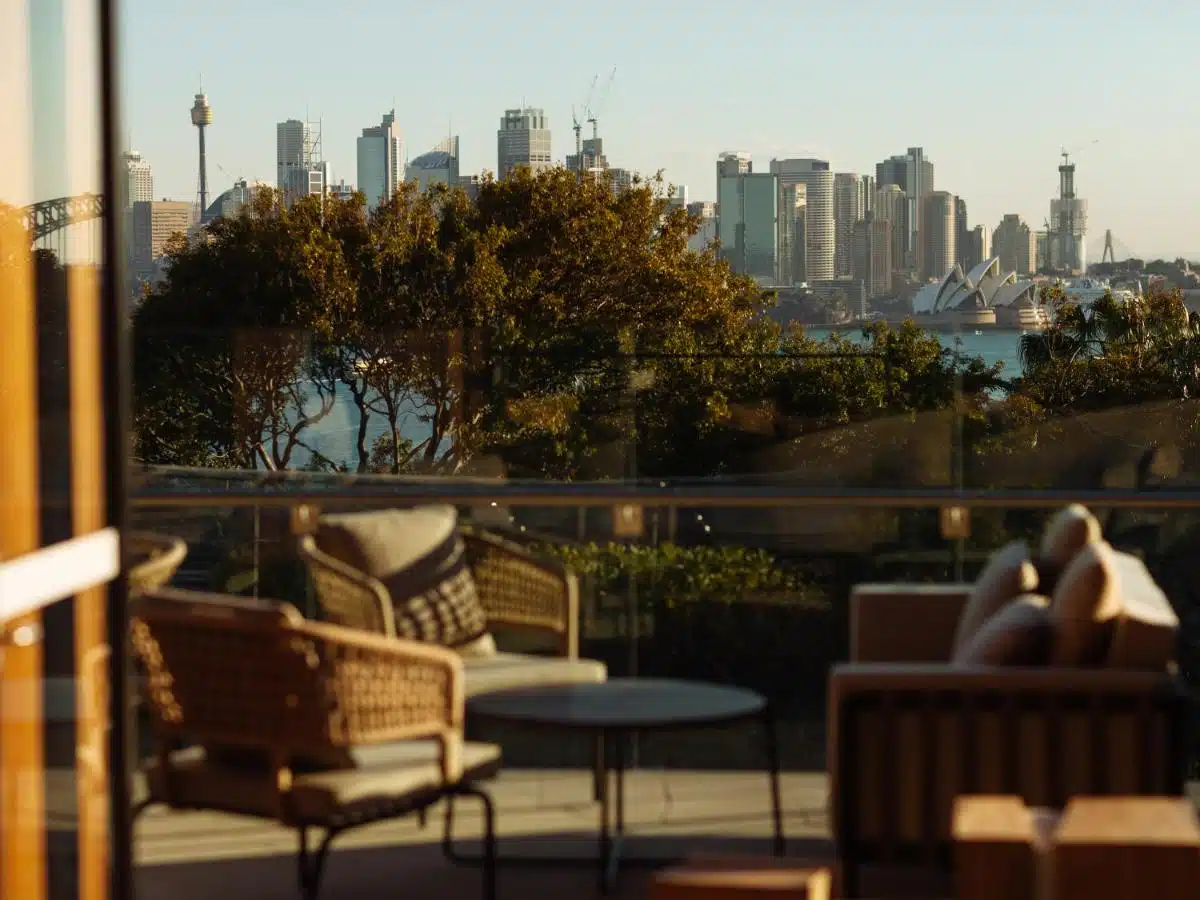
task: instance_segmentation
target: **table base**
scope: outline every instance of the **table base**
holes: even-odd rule
[[[606,895],[614,885],[621,867],[657,868],[679,862],[681,857],[659,858],[635,857],[623,858],[622,852],[625,841],[625,783],[627,742],[637,729],[613,729],[602,730],[598,737],[603,745],[603,776],[596,779],[596,799],[600,808],[597,856],[496,856],[496,866],[542,868],[589,866],[597,869],[600,892]],[[763,729],[767,761],[773,828],[773,854],[778,857],[784,856],[786,845],[782,817],[778,743],[774,717],[768,707],[759,718]],[[479,865],[483,857],[460,853],[455,846],[453,835],[453,797],[447,799],[442,848],[447,859],[459,865]]]

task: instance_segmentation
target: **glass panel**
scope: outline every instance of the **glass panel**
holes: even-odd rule
[[[943,539],[939,509],[846,501],[834,507],[717,505],[700,497],[692,504],[646,507],[640,537],[618,536],[612,506],[490,502],[458,504],[459,525],[503,537],[535,557],[563,563],[580,578],[579,656],[603,661],[610,675],[679,678],[746,686],[770,698],[779,710],[786,759],[793,770],[819,771],[825,768],[828,677],[833,666],[850,658],[850,593],[860,583],[949,583],[974,581],[990,554],[1015,539],[1037,545],[1054,507],[981,507],[969,510],[965,538]],[[181,538],[189,544],[187,557],[172,579],[176,586],[288,601],[309,618],[329,617],[296,550],[292,511],[280,495],[269,505],[222,498],[241,485],[178,474],[143,484],[135,517],[138,528]],[[1191,560],[1200,531],[1200,504],[1184,508],[1092,506],[1114,548],[1140,557],[1179,611],[1184,637],[1178,659],[1186,678],[1200,677],[1200,656]],[[647,740],[643,763],[688,769],[759,768],[761,747],[735,728],[729,741]],[[587,742],[543,739],[516,729],[501,729],[507,766],[580,766]],[[388,481],[342,480],[338,498],[325,504],[333,512],[365,511],[390,505],[381,496]],[[496,628],[500,649],[556,654],[554,640],[515,633],[502,625]],[[274,482],[273,494],[295,492],[318,502],[330,483],[312,475]],[[914,613],[913,633],[937,626]],[[185,491],[196,499],[175,506],[170,495]],[[353,483],[375,496],[355,502]]]
[[[96,0],[15,1],[0,10],[0,308],[0,415],[6,426],[0,457],[0,561],[12,573],[55,545],[97,532],[109,525],[104,445],[110,422],[103,397],[101,274],[105,263],[102,184],[100,12]],[[29,618],[5,622],[4,690],[0,745],[4,805],[0,890],[6,896],[104,899],[109,879],[106,585],[99,584],[33,611]],[[5,581],[13,604],[37,585],[15,576]]]

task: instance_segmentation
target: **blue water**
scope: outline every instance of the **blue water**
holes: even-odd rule
[[[357,464],[355,447],[358,424],[358,411],[348,390],[339,386],[332,410],[317,424],[303,433],[306,442],[328,458],[347,465],[353,471]],[[979,333],[937,334],[944,346],[953,349],[960,340],[959,348],[965,355],[982,357],[987,364],[1003,363],[1002,377],[1011,378],[1021,374],[1017,351],[1019,332],[990,330]],[[402,417],[401,434],[418,445],[428,434],[428,427],[414,409]],[[805,330],[812,337],[821,339],[836,331],[854,342],[863,342],[861,328],[847,327],[811,327]],[[372,415],[369,420],[367,432],[369,448],[375,439],[386,431],[386,420],[381,416]],[[302,467],[308,462],[309,453],[297,449],[292,462],[293,467]],[[314,397],[310,397],[308,408],[310,414],[320,409],[320,402]]]
[[[1021,374],[1018,352],[1020,332],[1009,330],[986,330],[977,334],[973,332],[952,333],[936,333],[944,347],[955,349],[957,340],[962,342],[957,346],[965,356],[980,356],[986,364],[1003,363],[1002,377],[1013,378]],[[861,327],[843,326],[835,328],[825,327],[807,327],[806,332],[811,338],[822,339],[835,331],[853,342],[864,343]]]

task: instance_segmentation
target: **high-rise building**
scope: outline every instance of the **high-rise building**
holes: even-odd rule
[[[993,231],[991,252],[1000,259],[1000,267],[1003,272],[1015,272],[1019,275],[1031,275],[1036,273],[1038,268],[1038,235],[1016,214],[1006,214],[997,228]]]
[[[748,159],[744,168],[738,158],[723,158],[726,166],[718,181],[718,196],[719,210],[718,233],[721,244],[721,256],[728,261],[733,272],[755,278],[761,285],[773,285],[778,274],[778,211],[779,193],[777,177],[769,173],[754,173]]]
[[[159,200],[134,202],[132,209],[131,247],[134,275],[142,280],[154,277],[157,263],[164,254],[168,240],[176,234],[187,235],[197,218],[195,206],[192,202]]]
[[[696,234],[689,238],[688,248],[695,252],[703,252],[718,236],[718,227],[717,204],[713,202],[701,202],[687,203],[688,213],[700,220]]]
[[[460,175],[456,185],[460,190],[464,191],[469,199],[473,201],[478,199],[482,181],[481,175]]]
[[[946,191],[934,191],[925,198],[921,214],[923,251],[921,255],[923,262],[921,273],[924,278],[941,278],[952,270],[957,262],[955,218],[955,196]]]
[[[967,205],[965,199],[956,196],[954,203],[956,246],[956,262],[963,267],[965,272],[974,267],[968,264],[969,252],[969,229]]]
[[[807,229],[807,187],[802,183],[779,186],[778,269],[776,285],[794,285],[807,281],[806,247]]]
[[[863,174],[861,178],[863,213],[861,218],[865,218],[866,214],[874,211],[874,203],[877,190],[875,176]]]
[[[865,206],[863,195],[863,181],[857,173],[836,173],[834,177],[835,260],[835,277],[850,277],[853,271],[853,242],[854,224],[865,216]]]
[[[961,253],[967,265],[972,268],[991,258],[991,236],[985,227],[981,225],[977,225],[965,234],[968,250],[965,255]]]
[[[1060,184],[1060,196],[1051,200],[1049,227],[1051,236],[1049,240],[1049,265],[1055,269],[1075,273],[1087,273],[1086,235],[1087,231],[1087,201],[1076,196],[1074,177],[1075,166],[1064,152],[1063,163],[1059,166]]]
[[[435,184],[444,184],[448,186],[457,186],[459,181],[459,137],[453,136],[442,140],[431,150],[415,158],[406,166],[405,175],[406,180],[415,182],[419,191],[423,193]]]
[[[395,120],[394,109],[382,117],[381,124],[363,129],[360,137],[356,140],[358,189],[364,194],[369,209],[375,209],[385,200],[390,200],[398,187],[401,175],[401,161],[403,157],[401,135]]]
[[[153,200],[153,180],[152,167],[139,152],[133,149],[129,149],[121,155],[125,166],[125,190],[126,194],[125,203],[127,209],[132,209],[133,204],[139,202],[149,202]]]
[[[497,179],[503,179],[515,168],[525,166],[535,173],[551,167],[552,163],[551,133],[544,110],[540,108],[527,107],[506,110],[497,134],[498,147],[497,168]]]
[[[889,295],[891,291],[893,266],[892,259],[892,248],[893,228],[890,221],[875,218],[874,213],[868,212],[864,218],[855,223],[852,233],[853,251],[853,279],[863,285],[867,298],[872,299]]]
[[[608,168],[608,162],[603,150],[603,138],[596,137],[582,140],[581,145],[581,154],[568,154],[566,158],[566,168],[578,172],[592,172]]]
[[[751,154],[743,151],[726,151],[719,154],[716,164],[716,194],[718,198],[717,213],[720,214],[719,198],[722,178],[728,176],[750,173],[753,167]]]
[[[835,278],[835,252],[836,240],[834,206],[834,175],[827,161],[807,158],[772,159],[770,166],[771,172],[778,176],[780,189],[795,184],[805,184],[806,192],[805,280],[809,282],[828,280]]]
[[[923,148],[911,146],[905,154],[891,157],[876,165],[876,184],[881,188],[887,185],[897,185],[904,191],[906,198],[906,216],[903,252],[906,266],[919,271],[926,269],[920,257],[923,243],[920,239],[922,205],[927,197],[934,192],[934,164],[925,158]]]
[[[277,186],[285,203],[289,206],[302,197],[312,195],[323,196],[330,179],[328,165],[321,160],[321,126],[317,124],[291,119],[277,124]]]
[[[873,211],[876,219],[888,222],[892,230],[892,238],[890,243],[892,256],[892,271],[897,272],[906,269],[907,211],[907,196],[902,188],[895,184],[887,184],[876,189]]]

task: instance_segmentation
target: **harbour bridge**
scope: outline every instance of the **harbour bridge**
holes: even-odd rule
[[[51,250],[64,262],[67,258],[98,261],[103,248],[100,221],[106,210],[106,200],[102,194],[83,193],[75,196],[44,200],[22,208],[20,212],[31,242],[37,248]]]

